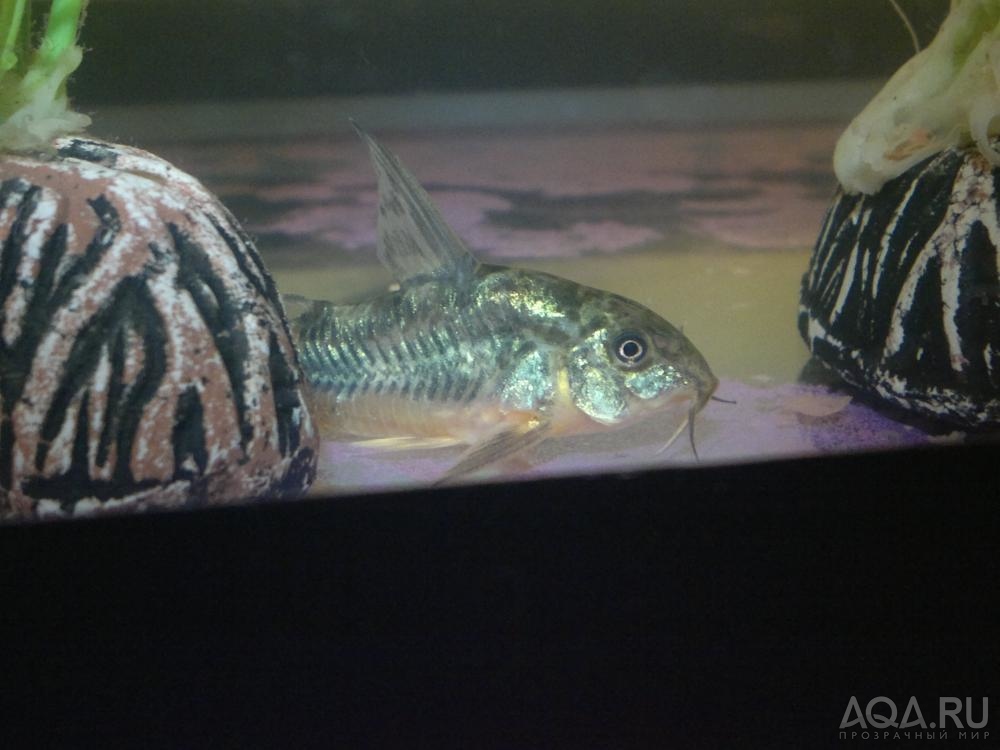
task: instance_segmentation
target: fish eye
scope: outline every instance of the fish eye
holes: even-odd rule
[[[627,366],[631,367],[640,363],[644,358],[648,350],[647,343],[643,337],[634,333],[626,333],[621,335],[615,340],[612,348],[615,355],[620,362]]]

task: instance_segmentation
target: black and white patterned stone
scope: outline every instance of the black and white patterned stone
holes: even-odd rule
[[[1000,169],[994,169],[975,148],[949,149],[915,166],[871,196],[838,193],[828,213],[802,285],[798,328],[815,356],[850,383],[885,400],[919,413],[966,426],[1000,427],[1000,284],[998,280],[1000,233]]]
[[[86,139],[66,138],[56,142],[56,155],[3,156],[0,166],[0,517],[25,517],[239,501],[250,498],[302,495],[315,475],[317,436],[299,390],[300,373],[277,291],[254,246],[227,210],[195,179],[145,151]]]

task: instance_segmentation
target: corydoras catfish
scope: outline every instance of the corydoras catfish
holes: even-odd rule
[[[301,365],[312,392],[311,405],[325,430],[384,445],[430,446],[463,445],[468,449],[442,479],[460,476],[514,456],[546,438],[626,426],[655,413],[670,410],[685,417],[678,434],[710,397],[718,383],[701,354],[679,330],[649,309],[626,298],[548,274],[479,262],[448,226],[424,190],[393,153],[358,128],[368,147],[377,176],[379,198],[377,256],[398,282],[399,288],[353,306],[310,301],[292,321],[298,337]]]

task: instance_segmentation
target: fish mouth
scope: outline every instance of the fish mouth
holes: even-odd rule
[[[715,391],[719,384],[718,378],[708,371],[706,380],[700,382],[703,387],[699,389],[700,397],[690,410],[686,421],[688,428],[689,441],[691,449],[696,461],[700,460],[698,454],[695,441],[695,432],[694,428],[695,420],[695,415],[704,407]]]
[[[710,373],[705,376],[692,378],[693,384],[669,396],[664,403],[670,406],[675,406],[687,401],[693,403],[688,413],[692,415],[702,409],[712,397],[719,384],[718,379]]]
[[[702,409],[718,388],[719,382],[718,378],[709,372],[706,378],[699,381],[700,388],[698,390],[700,397],[696,405],[693,409],[693,413]]]
[[[696,447],[694,426],[696,414],[704,407],[718,387],[719,381],[715,376],[709,373],[705,379],[698,379],[698,387],[693,391],[687,391],[675,394],[668,399],[666,403],[671,406],[689,401],[691,405],[684,420],[661,449],[657,451],[657,455],[663,453],[673,444],[683,431],[687,429],[691,449],[696,461],[700,460]]]
[[[698,409],[699,397],[699,392],[694,390],[685,390],[668,397],[665,403],[668,406],[677,406],[689,402],[695,404],[694,409]]]

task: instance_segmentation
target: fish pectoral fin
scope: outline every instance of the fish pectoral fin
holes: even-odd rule
[[[538,443],[548,435],[551,427],[551,421],[534,418],[513,425],[494,433],[483,442],[473,446],[438,480],[433,484],[440,485],[515,455]]]
[[[453,447],[461,443],[457,439],[448,437],[438,437],[434,438],[406,436],[391,437],[351,440],[351,444],[359,447],[387,451],[423,450]]]

